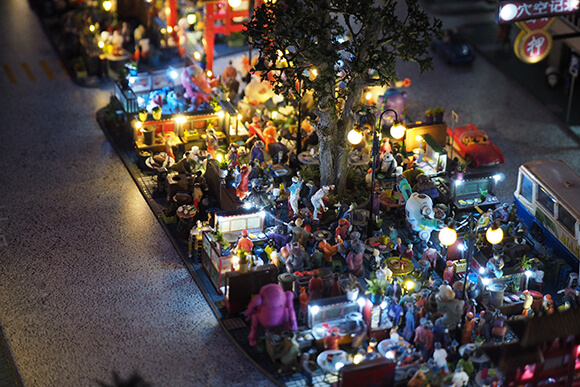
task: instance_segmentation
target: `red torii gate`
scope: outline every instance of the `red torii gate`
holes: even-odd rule
[[[238,17],[242,18],[246,18],[251,15],[252,7],[258,7],[262,2],[262,0],[249,0],[249,4],[248,9],[239,11],[234,11],[230,6],[227,1],[205,1],[205,23],[204,36],[206,59],[206,70],[213,70],[214,50],[215,34],[221,33],[227,36],[234,32],[238,32],[243,30],[244,26],[242,22],[234,22],[233,19]],[[215,25],[216,21],[222,21],[223,25]]]

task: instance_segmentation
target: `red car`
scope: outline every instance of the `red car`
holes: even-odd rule
[[[470,123],[462,127],[456,127],[452,132],[452,128],[447,128],[447,135],[452,139],[453,149],[471,166],[475,168],[492,166],[504,163],[505,159],[503,154],[497,146],[490,141],[486,132],[477,128]]]

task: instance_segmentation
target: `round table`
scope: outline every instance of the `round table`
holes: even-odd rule
[[[366,165],[370,162],[370,158],[369,154],[365,153],[362,154],[356,157],[353,157],[353,154],[349,155],[349,164],[353,166],[361,166]]]
[[[319,165],[318,154],[312,155],[308,152],[303,152],[298,155],[298,159],[302,164],[311,165]]]
[[[381,253],[385,253],[388,252],[392,250],[394,246],[394,243],[390,241],[387,245],[382,244],[381,241],[382,237],[380,236],[375,236],[377,237],[372,237],[365,240],[364,245],[365,245],[365,249],[367,252],[372,254],[374,249],[378,249]]]
[[[332,234],[330,231],[326,230],[316,230],[318,231],[314,231],[312,234],[314,238],[315,239],[319,241],[325,240],[329,240],[332,238]]]
[[[401,276],[406,275],[410,273],[414,270],[414,265],[412,261],[408,259],[399,257],[392,257],[388,259],[387,264],[388,268],[392,271],[393,275],[397,275]]]
[[[187,240],[189,236],[190,230],[192,226],[192,222],[193,218],[197,215],[197,209],[192,205],[182,205],[177,209],[176,214],[179,220],[179,222],[177,226],[177,230],[182,240]]]
[[[348,364],[347,353],[342,350],[325,350],[318,355],[317,359],[317,363],[320,368],[326,373],[336,374],[340,369],[336,367],[337,363],[341,363],[344,365]]]

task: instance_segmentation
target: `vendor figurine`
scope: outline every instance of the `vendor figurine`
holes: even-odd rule
[[[338,220],[338,225],[336,229],[335,230],[335,240],[342,239],[343,241],[347,239],[348,232],[351,225],[351,224],[346,218],[342,218]]]
[[[443,280],[447,282],[450,285],[452,285],[454,281],[453,282],[455,272],[453,262],[454,261],[448,260],[446,262],[446,268],[444,269],[443,276]]]
[[[253,250],[253,243],[251,239],[250,239],[248,235],[249,235],[248,231],[245,229],[241,231],[241,237],[238,241],[237,246],[238,251],[241,250],[245,251],[248,254],[252,254]]]
[[[486,264],[486,268],[497,278],[503,277],[503,273],[504,261],[501,256],[499,252],[494,252],[492,258],[490,258]]]

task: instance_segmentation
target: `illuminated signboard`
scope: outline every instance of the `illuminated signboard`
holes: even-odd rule
[[[563,15],[577,13],[580,7],[580,0],[559,0],[533,1],[500,1],[496,18],[497,24],[504,24],[527,20]]]

